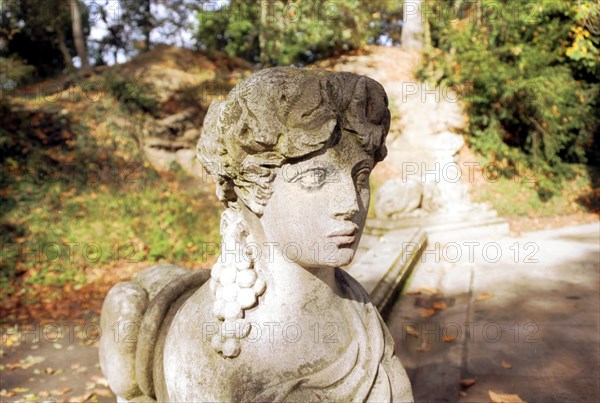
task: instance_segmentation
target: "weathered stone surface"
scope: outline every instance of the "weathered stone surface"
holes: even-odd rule
[[[127,399],[131,399],[141,393],[138,387],[135,377],[135,355],[137,332],[137,328],[143,316],[148,300],[147,293],[142,286],[134,282],[126,282],[115,285],[109,292],[103,304],[101,319],[101,327],[104,332],[99,345],[100,364],[110,386],[114,393]]]
[[[194,108],[187,108],[187,109],[169,116],[163,119],[158,121],[158,125],[167,130],[171,130],[175,132],[181,132],[188,125],[190,120],[199,112]]]
[[[423,194],[423,184],[419,181],[412,179],[405,180],[398,178],[385,181],[374,195],[375,201],[375,210],[377,217],[381,218],[398,217],[412,213],[415,210],[421,205]]]
[[[145,289],[148,294],[148,299],[151,300],[168,284],[177,278],[190,272],[189,270],[172,264],[157,264],[159,265],[152,266],[146,269],[135,277],[134,281],[141,285]]]
[[[166,277],[156,281],[153,269],[138,277],[154,297],[147,312],[159,311],[152,339],[143,326],[153,322],[145,313],[140,330],[145,350],[156,340],[152,371],[138,361],[135,372],[140,390],[149,399],[172,401],[413,401],[410,385],[405,371],[394,354],[394,343],[385,324],[362,286],[338,267],[348,265],[354,257],[365,224],[369,202],[369,175],[374,164],[386,157],[385,139],[390,121],[386,94],[377,82],[354,74],[277,67],[259,72],[234,88],[223,102],[214,101],[209,108],[198,147],[198,155],[205,169],[215,177],[218,198],[226,205],[221,224],[222,252],[204,285],[187,297],[156,303],[166,291],[155,294]],[[184,280],[171,268],[174,279],[163,290]]]
[[[423,194],[421,206],[426,213],[433,213],[439,210],[444,206],[444,202],[441,198],[441,194],[439,188],[435,182],[425,182],[423,185]]]
[[[141,391],[137,375],[136,365],[140,358],[138,342],[141,338],[144,344],[144,337],[139,334],[143,321],[149,314],[147,310],[151,303],[162,290],[177,279],[188,274],[189,270],[170,264],[158,264],[147,269],[137,275],[132,281],[117,284],[108,293],[103,304],[101,315],[102,336],[100,342],[99,350],[101,367],[114,393],[124,399],[137,399],[141,396],[147,398]],[[156,325],[160,327],[160,319]]]

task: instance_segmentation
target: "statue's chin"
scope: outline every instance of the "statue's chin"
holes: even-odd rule
[[[333,268],[345,266],[351,263],[355,255],[355,249],[351,247],[341,247],[331,258],[323,262],[325,266]]]
[[[319,260],[301,261],[296,262],[301,266],[308,269],[332,269],[345,266],[351,263],[354,257],[355,253],[354,248],[348,247],[343,247],[336,250],[335,254],[331,254]]]
[[[345,266],[351,263],[355,255],[355,249],[350,247],[346,248],[344,248],[340,249],[338,253],[340,262],[336,267]]]

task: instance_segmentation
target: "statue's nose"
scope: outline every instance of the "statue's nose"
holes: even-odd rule
[[[338,218],[349,219],[356,215],[359,211],[358,197],[354,183],[351,178],[345,178],[340,180],[333,196],[333,212],[335,217]]]

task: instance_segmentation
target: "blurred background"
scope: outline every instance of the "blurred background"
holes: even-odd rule
[[[264,67],[293,65],[353,71],[377,78],[388,91],[393,121],[389,141],[400,138],[409,120],[420,117],[403,115],[408,82],[438,88],[446,101],[460,106],[459,133],[466,141],[458,157],[486,168],[484,179],[470,183],[469,196],[475,202],[486,202],[510,223],[512,233],[599,221],[600,193],[598,181],[599,149],[600,3],[596,0],[425,0],[421,1],[355,0],[202,1],[180,0],[1,0],[0,5],[0,212],[0,322],[5,325],[53,320],[95,321],[108,288],[156,262],[173,262],[189,268],[210,267],[218,253],[220,206],[214,194],[214,183],[193,159],[205,112],[213,99],[222,99],[239,80]],[[396,172],[383,166],[372,178],[373,192]],[[28,393],[4,391],[4,397]],[[2,337],[4,345],[18,340]],[[89,337],[81,343],[95,344]]]

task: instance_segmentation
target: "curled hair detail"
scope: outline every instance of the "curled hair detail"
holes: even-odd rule
[[[365,151],[371,154],[375,162],[381,161],[387,154],[384,142],[390,125],[390,116],[387,97],[382,86],[370,78],[346,72],[339,73],[288,67],[280,67],[259,71],[237,85],[223,102],[213,101],[208,110],[197,149],[198,156],[203,166],[215,179],[217,186],[217,196],[227,206],[240,200],[259,216],[270,197],[270,185],[275,178],[274,170],[289,161],[305,157],[334,144],[342,134],[357,136]]]

